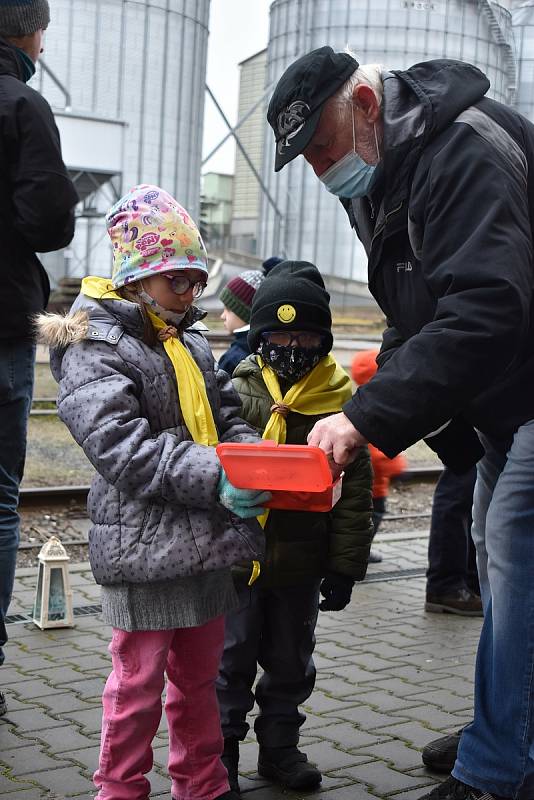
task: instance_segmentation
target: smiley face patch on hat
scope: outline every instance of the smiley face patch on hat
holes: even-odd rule
[[[288,304],[283,304],[278,308],[277,313],[277,317],[279,321],[285,324],[289,324],[295,320],[297,314],[295,309],[292,305]]]

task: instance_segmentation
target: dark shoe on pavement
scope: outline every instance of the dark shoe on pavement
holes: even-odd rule
[[[378,551],[374,549],[371,549],[369,555],[368,559],[368,563],[378,563],[382,562],[383,558],[382,554]]]
[[[7,705],[4,693],[0,692],[0,716],[6,715],[7,711]]]
[[[239,740],[235,737],[229,737],[224,740],[224,746],[223,753],[221,757],[222,762],[228,773],[229,784],[231,791],[240,796],[240,789],[238,779],[239,749]]]
[[[322,776],[320,772],[315,766],[308,762],[306,754],[298,750],[297,746],[273,748],[260,746],[258,761],[258,773],[262,776],[278,783],[287,788],[297,790],[314,789],[322,782]]]
[[[231,790],[216,797],[214,800],[241,800],[241,795]],[[170,800],[176,800],[172,795]]]
[[[501,798],[488,792],[476,789],[465,784],[451,776],[442,783],[437,786],[429,793],[421,797],[420,800],[479,800],[483,797],[486,800],[508,800],[505,798]]]
[[[446,595],[434,595],[426,593],[425,611],[433,613],[448,613],[465,616],[483,616],[481,597],[472,593],[466,589],[459,589]]]
[[[458,748],[463,728],[453,734],[442,737],[432,741],[423,748],[422,755],[422,760],[426,767],[438,773],[450,773],[454,767],[457,755]]]

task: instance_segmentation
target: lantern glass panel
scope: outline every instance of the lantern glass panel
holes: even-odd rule
[[[43,579],[44,569],[42,564],[40,564],[38,574],[38,582],[33,613],[33,616],[35,619],[39,619],[41,614],[42,590],[43,586]]]
[[[49,621],[58,621],[66,618],[66,601],[63,574],[63,568],[53,567],[50,571],[50,585],[48,607],[48,617]]]

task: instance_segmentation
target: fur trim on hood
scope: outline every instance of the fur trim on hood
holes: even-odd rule
[[[79,342],[85,339],[89,326],[89,314],[84,310],[80,310],[70,315],[66,315],[49,313],[44,313],[37,315],[34,319],[34,325],[38,342],[52,348],[65,348],[74,343]]]

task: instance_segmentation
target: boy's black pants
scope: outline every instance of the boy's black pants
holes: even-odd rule
[[[236,737],[243,741],[249,728],[246,717],[256,701],[260,711],[253,725],[259,745],[269,747],[282,747],[296,745],[299,739],[299,729],[306,717],[297,708],[311,695],[315,682],[316,672],[312,656],[315,644],[314,632],[317,619],[320,580],[296,587],[269,589],[242,587],[238,588],[239,608],[226,616],[225,644],[217,686],[223,734],[225,738]],[[265,671],[253,691],[258,665]]]

